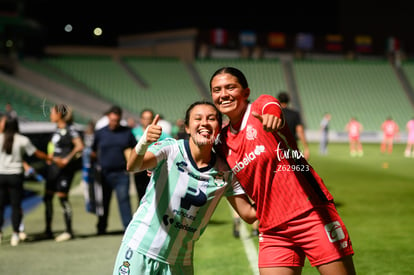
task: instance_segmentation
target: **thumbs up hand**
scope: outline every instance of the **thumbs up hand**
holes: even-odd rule
[[[146,132],[146,143],[150,143],[149,144],[157,141],[160,137],[162,133],[162,129],[160,125],[157,125],[157,124],[159,120],[159,115],[157,114],[151,124],[147,127]]]

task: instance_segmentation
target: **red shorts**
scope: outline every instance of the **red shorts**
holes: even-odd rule
[[[349,140],[352,141],[359,141],[360,137],[358,136],[349,136]]]
[[[305,257],[307,257],[312,266],[317,266],[337,260],[345,256],[354,254],[349,235],[333,203],[324,206],[315,208],[273,229],[263,232],[259,236],[259,268],[267,267],[288,266],[304,266]]]

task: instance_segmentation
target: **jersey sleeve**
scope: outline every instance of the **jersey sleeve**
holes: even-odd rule
[[[228,188],[225,194],[226,197],[231,196],[245,194],[245,192],[243,188],[237,179],[233,174],[230,174],[229,179],[228,179],[230,183]]]
[[[282,116],[282,108],[281,108],[279,100],[274,97],[270,95],[261,95],[255,102],[257,105],[258,110],[254,110],[260,114],[271,114],[276,116],[279,118],[283,117]]]
[[[69,128],[69,132],[72,139],[79,138],[80,136],[79,132],[77,131],[73,125],[72,124]]]
[[[24,144],[25,151],[27,155],[31,156],[35,153],[37,149],[32,143],[29,138],[25,137],[24,136],[25,140]]]
[[[157,163],[159,163],[163,160],[167,159],[169,154],[174,150],[172,145],[174,145],[177,141],[174,139],[165,139],[165,140],[154,142],[148,149],[148,151],[154,154],[157,160]]]

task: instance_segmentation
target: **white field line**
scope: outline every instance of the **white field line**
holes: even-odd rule
[[[258,254],[257,249],[249,232],[247,229],[245,222],[242,219],[240,222],[240,240],[242,241],[249,264],[251,268],[252,272],[253,275],[259,275],[258,262]],[[232,220],[233,218],[233,210],[230,204],[228,204],[232,215]]]

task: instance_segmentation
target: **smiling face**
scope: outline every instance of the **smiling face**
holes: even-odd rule
[[[190,113],[188,124],[185,128],[186,128],[186,132],[190,135],[190,141],[198,146],[208,145],[213,146],[215,140],[221,128],[220,123],[218,119],[218,113],[214,107],[206,104],[201,104],[193,107]]]
[[[248,98],[250,94],[250,88],[243,88],[239,82],[237,77],[229,73],[221,73],[213,77],[211,81],[211,89],[212,99],[215,105],[219,110],[222,113],[228,116],[232,124],[238,123],[242,118],[247,107],[248,103]]]

